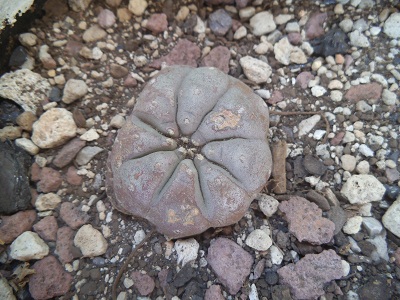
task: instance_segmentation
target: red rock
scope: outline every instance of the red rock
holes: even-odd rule
[[[47,216],[34,225],[33,228],[36,233],[38,233],[41,238],[47,241],[56,241],[57,235],[58,226],[56,218],[53,216]]]
[[[86,213],[82,211],[77,207],[73,204],[69,202],[65,202],[61,204],[60,212],[60,216],[63,221],[69,226],[74,229],[77,229],[88,222],[90,217]]]
[[[206,291],[205,293],[204,300],[224,300],[225,298],[222,293],[220,285],[211,285]]]
[[[231,54],[228,48],[223,46],[218,46],[214,48],[213,48],[208,55],[204,57],[202,61],[201,66],[214,67],[219,69],[225,73],[227,74],[229,71],[229,63],[231,56]]]
[[[134,78],[129,74],[128,75],[124,81],[124,87],[136,87],[137,85],[137,80]]]
[[[275,90],[272,94],[271,98],[269,99],[268,99],[267,103],[271,104],[275,104],[284,100],[283,93],[281,91],[277,90]]]
[[[65,226],[60,228],[57,230],[56,249],[55,253],[58,255],[60,261],[64,264],[66,263],[70,263],[75,258],[81,256],[79,252],[81,252],[74,245],[74,243],[75,231],[70,228],[71,227]]]
[[[150,64],[151,67],[159,69],[161,68],[161,64],[164,63],[169,66],[174,65],[188,65],[193,67],[197,67],[197,59],[199,59],[201,55],[201,51],[199,47],[194,43],[186,39],[180,39],[176,45],[169,54],[156,60]]]
[[[58,153],[54,159],[53,162],[54,165],[59,168],[62,168],[69,164],[75,157],[80,150],[86,145],[86,142],[82,140],[79,138],[74,138],[65,145],[62,148]]]
[[[10,216],[0,216],[1,221],[0,226],[0,240],[6,244],[10,244],[21,234],[26,231],[30,230],[36,219],[36,210],[29,210],[27,211],[21,211],[16,213]]]
[[[278,269],[279,278],[280,283],[285,284],[289,286],[294,297],[294,299],[315,299],[324,294],[324,284],[336,279],[340,279],[343,275],[341,259],[335,252],[334,250],[326,250],[318,254],[308,254],[298,262],[295,264],[290,264]]]
[[[236,243],[226,238],[217,238],[211,245],[208,250],[207,260],[213,270],[216,274],[219,280],[228,290],[230,294],[235,295],[241,288],[246,278],[250,273],[253,262],[253,257]]]
[[[145,296],[146,296],[151,294],[155,287],[155,283],[153,279],[153,278],[146,274],[143,274],[137,271],[135,271],[131,273],[131,277],[134,282],[135,287],[138,291],[140,295]]]
[[[296,85],[299,85],[302,89],[306,89],[308,87],[308,83],[315,78],[313,74],[309,72],[301,72],[296,78]]]
[[[326,12],[324,13],[318,12],[311,15],[305,26],[306,33],[306,37],[310,40],[324,35],[325,33],[323,26],[323,24],[327,19],[328,16]]]
[[[331,139],[330,144],[333,146],[339,145],[343,139],[343,138],[345,134],[345,132],[341,131],[343,132],[338,132],[335,136],[335,137]]]
[[[330,242],[332,240],[335,228],[335,224],[327,218],[322,217],[322,210],[314,203],[312,203],[304,198],[295,196],[290,198],[289,201],[284,201],[279,204],[279,208],[285,215],[285,217],[289,224],[289,231],[296,236],[297,239],[301,242],[305,241],[315,245],[318,245]]]
[[[400,247],[398,247],[394,254],[395,262],[398,267],[400,267]]]
[[[57,296],[61,296],[66,294],[69,290],[71,286],[73,278],[69,273],[67,273],[59,262],[55,257],[50,255],[36,262],[32,267],[36,272],[29,278],[29,290],[31,294],[34,299],[50,299]]]
[[[59,172],[53,169],[48,167],[43,167],[40,173],[40,180],[37,185],[37,188],[39,192],[47,193],[52,192],[56,192],[59,188],[62,182],[62,178]]]
[[[74,185],[81,185],[83,180],[81,176],[77,174],[77,170],[74,166],[70,166],[68,169],[66,176],[66,179],[69,184]]]
[[[33,163],[31,167],[31,180],[35,182],[39,181],[40,179],[41,170],[40,166],[36,163]]]
[[[375,82],[372,83],[364,84],[353,86],[347,91],[344,98],[350,101],[357,102],[361,100],[371,101],[372,103],[376,103],[381,97],[383,87],[379,84]]]
[[[302,37],[300,33],[296,32],[292,32],[288,34],[288,38],[289,42],[293,45],[298,45],[302,43]]]
[[[164,32],[168,27],[168,23],[166,14],[162,13],[155,13],[157,14],[152,14],[150,18],[148,19],[146,24],[145,27],[150,30],[154,33],[156,34]]]

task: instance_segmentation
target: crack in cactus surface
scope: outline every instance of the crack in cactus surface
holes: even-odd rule
[[[211,227],[226,226],[235,223],[243,216],[254,197],[263,187],[270,176],[272,162],[267,137],[269,120],[268,109],[264,102],[246,85],[214,68],[193,68],[185,66],[177,66],[164,69],[146,85],[139,97],[135,107],[118,133],[107,163],[107,190],[115,207],[125,213],[146,219],[156,226],[158,231],[173,239],[198,234]]]

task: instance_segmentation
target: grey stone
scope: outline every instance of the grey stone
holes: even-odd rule
[[[378,235],[382,233],[383,228],[382,224],[376,219],[372,217],[363,217],[362,224],[365,229],[370,237],[373,238]]]
[[[264,12],[260,12],[253,16],[250,20],[250,25],[252,29],[253,34],[257,36],[260,36],[271,32],[275,30],[276,26],[272,13],[268,11],[262,11]]]
[[[396,39],[400,37],[400,32],[399,28],[400,24],[400,13],[396,12],[391,15],[390,16],[385,22],[383,30],[385,34],[391,38]]]
[[[105,150],[97,146],[88,146],[83,148],[82,148],[78,154],[77,155],[75,160],[78,165],[84,165],[90,162],[95,156]]]
[[[399,219],[400,211],[400,198],[399,196],[388,209],[385,213],[382,218],[382,222],[386,229],[390,231],[395,235],[400,238],[400,217]]]
[[[219,9],[209,15],[209,26],[212,31],[217,35],[224,36],[232,26],[232,19],[228,13],[223,9]]]

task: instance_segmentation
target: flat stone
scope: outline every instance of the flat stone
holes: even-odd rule
[[[88,43],[94,42],[102,39],[106,37],[107,33],[107,32],[98,25],[93,25],[84,32],[82,37],[85,42]]]
[[[383,227],[381,223],[376,219],[372,217],[363,217],[362,222],[362,224],[364,228],[367,232],[370,237],[373,238],[378,235],[382,233]]]
[[[0,214],[11,214],[21,210],[27,209],[30,204],[31,195],[28,172],[31,162],[31,157],[24,151],[16,147],[10,143],[0,143]]]
[[[59,228],[57,232],[56,245],[56,250],[55,252],[58,256],[60,261],[64,264],[72,262],[74,258],[79,257],[81,254],[78,249],[74,246],[74,242],[73,242],[75,234],[74,230],[67,226],[63,227]]]
[[[93,141],[99,139],[100,135],[97,133],[96,129],[92,128],[90,129],[80,136],[80,139],[86,141]]]
[[[270,11],[263,11],[254,15],[250,20],[250,25],[252,29],[252,33],[256,36],[260,36],[271,32],[275,30],[276,29],[276,25],[272,14]]]
[[[46,100],[49,95],[51,88],[50,84],[47,79],[43,78],[40,74],[31,71],[27,69],[22,69],[14,72],[6,73],[0,77],[0,97],[13,101],[22,107],[26,111],[30,111],[36,114],[37,107],[40,105],[42,101]]]
[[[33,123],[37,120],[37,116],[31,111],[25,111],[17,117],[16,121],[19,126],[20,127],[25,131],[31,132]]]
[[[12,242],[21,234],[26,231],[30,230],[36,219],[36,212],[33,210],[28,210],[26,211],[21,211],[10,216],[1,216],[0,231],[0,239],[3,243],[8,244]]]
[[[250,273],[253,263],[253,259],[251,255],[234,242],[225,238],[217,238],[211,245],[208,250],[207,260],[220,281],[228,290],[231,295],[235,295],[241,288],[245,280]]]
[[[146,24],[145,27],[150,30],[154,33],[157,34],[163,32],[168,29],[168,24],[167,15],[163,13],[155,13],[157,14],[152,14],[149,19],[148,19]]]
[[[314,128],[319,121],[320,121],[321,117],[319,114],[316,114],[311,117],[301,121],[298,126],[299,130],[298,133],[299,137],[300,137],[307,134],[308,133]]]
[[[61,296],[65,295],[69,290],[71,286],[73,279],[72,275],[66,272],[62,266],[55,257],[50,255],[41,260],[36,262],[32,267],[35,271],[35,273],[29,277],[29,289],[30,293],[34,299],[50,299],[54,297]]]
[[[86,142],[78,138],[74,138],[65,145],[63,147],[58,153],[55,157],[52,162],[56,167],[61,168],[66,167],[69,163],[73,162],[72,161],[78,153],[86,144]]]
[[[56,218],[53,216],[47,216],[34,225],[33,228],[36,233],[38,233],[41,238],[47,241],[56,241],[57,235],[58,226]]]
[[[212,67],[218,68],[222,71],[227,74],[229,71],[229,63],[231,56],[230,50],[227,47],[223,46],[217,46],[211,50],[209,54],[204,57],[201,63],[201,66]]]
[[[306,171],[311,174],[314,175],[320,176],[324,174],[326,172],[327,168],[320,159],[311,155],[306,155],[303,160],[303,165]]]
[[[67,110],[63,108],[52,108],[41,115],[38,121],[33,124],[33,128],[32,141],[38,146],[43,149],[47,149],[52,148],[59,146],[63,144],[76,135],[76,130],[77,128],[73,119],[72,113]]]
[[[393,233],[395,235],[400,238],[400,217],[399,219],[400,211],[400,198],[399,196],[388,209],[385,213],[382,218],[382,222],[386,229]]]
[[[272,241],[269,235],[264,231],[260,229],[255,229],[255,230],[251,232],[248,236],[245,241],[246,245],[258,251],[264,251],[268,250],[271,246],[272,245]]]
[[[88,87],[84,81],[82,80],[73,79],[69,79],[64,87],[62,101],[67,104],[68,104],[72,103],[81,98],[85,96],[88,92]]]
[[[272,68],[265,62],[254,58],[250,56],[245,56],[240,59],[240,63],[247,78],[255,82],[256,83],[262,83],[267,82],[267,81],[270,77],[272,73]]]
[[[49,248],[45,242],[41,239],[37,233],[30,231],[25,231],[13,241],[10,247],[10,257],[17,260],[24,261],[28,261],[34,259],[41,259],[46,256],[47,256],[49,252]]]
[[[328,201],[324,196],[313,190],[310,190],[306,195],[307,200],[308,200],[318,205],[318,207],[322,209],[324,211],[328,211],[330,210],[330,206]]]
[[[177,240],[175,243],[174,248],[176,252],[178,257],[177,262],[183,266],[187,264],[187,263],[191,261],[196,260],[197,256],[198,256],[199,244],[194,238],[189,238],[191,239],[181,240]]]
[[[332,280],[339,279],[343,276],[343,272],[341,258],[336,254],[334,250],[325,250],[319,254],[308,254],[298,262],[295,264],[289,264],[277,270],[280,279],[280,283],[288,285],[295,299],[314,299],[324,294],[325,292],[323,288],[325,284],[331,282]]]
[[[315,38],[323,36],[325,33],[323,26],[323,23],[327,20],[328,16],[327,12],[321,13],[323,12],[317,12],[312,14],[305,25],[306,37],[311,40]]]
[[[271,196],[264,194],[260,194],[256,199],[258,200],[258,204],[260,208],[260,209],[264,214],[265,216],[270,217],[275,214],[278,209],[279,203],[280,202]]]
[[[358,175],[352,175],[344,184],[341,190],[341,194],[352,204],[363,204],[372,202],[377,201],[381,201],[386,190],[382,183],[380,183],[373,175],[362,174]]]
[[[345,211],[339,206],[333,206],[327,213],[327,218],[332,221],[335,225],[334,235],[338,234],[340,232],[347,220],[347,217]]]
[[[180,39],[177,43],[175,47],[171,50],[169,54],[154,61],[149,66],[159,69],[164,62],[167,66],[176,65],[187,65],[197,67],[197,59],[199,59],[201,55],[201,51],[199,47],[194,43],[186,39]]]
[[[221,286],[219,285],[211,285],[206,291],[204,296],[204,300],[225,300],[225,298],[222,293]]]
[[[98,23],[101,27],[106,29],[107,28],[111,27],[115,24],[116,20],[116,17],[112,11],[108,9],[104,9],[99,13],[98,18]]]
[[[141,272],[135,271],[131,273],[131,277],[134,283],[134,286],[138,291],[141,296],[145,296],[150,295],[153,291],[155,287],[155,283],[153,278],[146,274],[142,274]]]
[[[301,242],[305,241],[317,245],[328,243],[332,240],[335,228],[335,224],[328,219],[322,217],[322,210],[314,203],[312,203],[301,197],[291,197],[289,201],[284,201],[280,203],[279,208],[285,215],[285,217],[289,224],[289,231],[296,236],[297,239]]]
[[[217,35],[222,36],[224,36],[232,26],[232,19],[230,15],[223,9],[219,9],[209,15],[209,26],[212,32]]]
[[[389,18],[385,21],[383,29],[384,33],[388,36],[393,39],[398,39],[400,36],[399,28],[400,24],[400,13],[396,12],[396,13],[391,14]]]
[[[35,202],[35,207],[38,211],[42,211],[53,210],[61,203],[61,198],[56,194],[52,193],[49,193],[45,194],[40,194],[37,198]]]
[[[76,159],[75,160],[78,165],[85,165],[91,161],[95,156],[104,150],[104,149],[101,148],[96,146],[88,146],[81,149],[81,150],[76,157]]]
[[[117,79],[122,78],[128,75],[129,74],[129,70],[125,67],[118,64],[110,64],[110,73],[112,77]]]
[[[89,221],[90,217],[86,213],[82,211],[77,207],[73,204],[69,202],[63,202],[61,205],[60,212],[60,216],[63,221],[69,226],[74,229],[76,229],[85,224]]]
[[[130,0],[129,3],[128,7],[129,11],[133,13],[134,15],[139,16],[143,15],[148,5],[146,0]]]
[[[345,99],[350,101],[357,102],[361,100],[371,101],[375,104],[381,97],[382,92],[383,88],[379,83],[374,82],[372,83],[364,84],[352,86],[346,93],[345,95]]]
[[[34,155],[38,154],[40,149],[29,139],[25,138],[19,138],[15,140],[15,145],[20,148],[24,150],[30,154],[30,155]]]
[[[0,299],[9,300],[15,300],[17,299],[14,295],[12,287],[9,285],[6,279],[7,278],[1,277],[0,280]]]
[[[78,231],[75,236],[74,241],[74,245],[80,249],[84,257],[93,257],[103,255],[107,250],[108,244],[101,232],[93,228],[89,223],[88,225],[83,225]]]
[[[40,180],[37,184],[37,187],[38,191],[44,193],[57,192],[62,182],[62,178],[59,172],[53,169],[48,167],[45,167],[41,169],[40,174]]]

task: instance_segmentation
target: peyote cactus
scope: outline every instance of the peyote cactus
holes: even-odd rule
[[[107,182],[107,190],[115,207],[122,212],[146,219],[156,226],[158,231],[173,239],[198,234],[211,227],[227,226],[236,222],[244,215],[254,197],[265,185],[270,175],[272,162],[267,137],[269,122],[268,109],[260,97],[254,94],[252,90],[240,81],[214,68],[195,68],[184,66],[177,66],[164,69],[154,78],[150,80],[140,95],[131,115],[128,116],[125,124],[119,131],[108,159]]]

